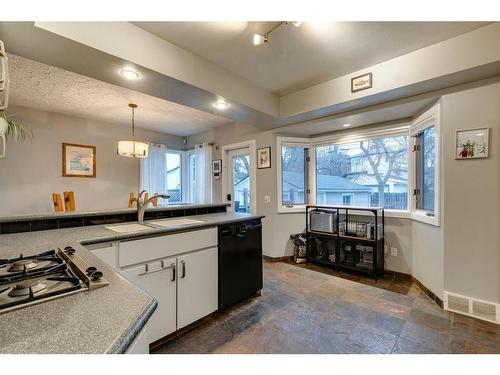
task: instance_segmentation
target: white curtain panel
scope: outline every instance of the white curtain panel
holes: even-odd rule
[[[149,145],[149,153],[147,158],[140,159],[140,191],[145,190],[151,195],[157,193],[167,193],[166,174],[166,157],[167,149],[165,146],[153,145]]]
[[[195,177],[196,181],[195,186],[195,203],[202,204],[212,203],[212,145],[206,143],[195,146],[195,167],[196,165]]]

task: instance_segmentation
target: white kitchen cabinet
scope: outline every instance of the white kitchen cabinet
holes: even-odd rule
[[[117,246],[117,266],[123,276],[152,296],[158,301],[158,307],[148,322],[148,342],[151,343],[172,333],[216,311],[218,307],[218,265],[217,228],[202,229],[143,239],[124,241]]]
[[[179,269],[177,303],[177,329],[180,329],[199,319],[204,317],[217,310],[218,306],[218,249],[216,247],[203,250],[180,256],[176,259]]]
[[[169,257],[188,252],[211,247],[217,246],[218,237],[217,228],[202,229],[142,239],[120,242],[119,257],[119,266],[124,267],[166,257]]]
[[[100,259],[109,266],[115,270],[117,266],[117,251],[118,243],[114,242],[110,242],[106,243],[96,244],[84,246]]]
[[[157,308],[148,322],[148,343],[151,343],[163,337],[168,335],[176,330],[176,287],[177,273],[176,258],[168,258],[157,261],[148,263],[122,270],[121,274],[131,282],[155,298],[158,302]]]

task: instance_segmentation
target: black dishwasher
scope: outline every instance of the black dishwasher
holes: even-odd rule
[[[262,226],[260,218],[248,221],[228,224],[219,226],[218,230],[219,256],[219,309],[224,309],[254,294],[263,288],[262,255]]]

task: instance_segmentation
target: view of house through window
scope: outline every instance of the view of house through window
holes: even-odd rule
[[[182,202],[182,169],[182,155],[178,153],[166,152],[166,179],[167,191],[170,196],[169,203],[178,203]]]
[[[389,137],[365,140],[348,143],[320,146],[316,148],[316,200],[317,204],[382,206],[387,209],[408,210],[408,136],[402,135]]]
[[[250,156],[247,154],[243,155],[232,156],[233,176],[234,212],[250,212]]]
[[[281,158],[282,178],[282,205],[302,205],[306,204],[306,189],[307,184],[306,161],[307,149],[302,146],[288,145],[283,145],[282,148]]]

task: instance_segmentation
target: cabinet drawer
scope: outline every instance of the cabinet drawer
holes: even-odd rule
[[[121,242],[119,246],[119,266],[121,267],[175,255],[191,251],[210,247],[217,246],[217,228],[209,228],[207,229],[197,230],[132,241]]]

